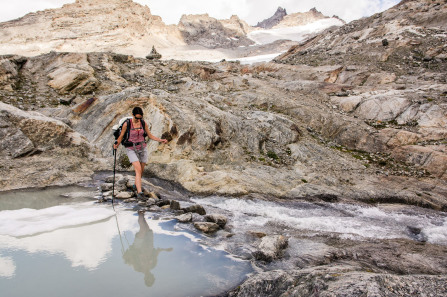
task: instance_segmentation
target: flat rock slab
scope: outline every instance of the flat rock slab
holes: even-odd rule
[[[127,192],[128,191],[124,192],[119,192],[115,197],[115,198],[120,199],[127,199],[132,198],[134,194],[131,192]]]
[[[216,223],[208,222],[195,222],[194,225],[195,228],[205,233],[213,233],[219,230],[221,228]]]
[[[176,217],[176,218],[179,222],[184,223],[191,222],[192,220],[192,213],[187,213]]]

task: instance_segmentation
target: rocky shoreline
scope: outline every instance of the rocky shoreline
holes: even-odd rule
[[[136,200],[133,188],[134,179],[132,175],[117,173],[115,184],[116,194],[115,203],[134,206],[135,211],[157,215],[162,218],[176,220],[182,229],[205,234],[201,242],[212,247],[219,247],[239,258],[251,261],[256,271],[246,281],[236,288],[220,296],[324,296],[328,293],[332,296],[362,296],[362,294],[377,294],[377,296],[405,296],[413,294],[423,294],[437,296],[447,293],[445,255],[447,246],[429,243],[420,228],[407,227],[412,239],[347,239],[335,233],[318,232],[314,233],[288,227],[273,221],[259,229],[252,226],[241,226],[237,219],[238,213],[217,208],[196,195],[174,184],[169,191],[165,180],[160,187],[160,180],[143,178],[143,187],[145,195],[144,200]],[[110,203],[113,176],[108,176],[99,187],[102,194],[98,197],[100,203]],[[340,203],[335,200],[329,202],[304,202],[308,205],[325,205],[330,208]],[[396,204],[392,209],[400,210],[404,213],[419,213],[418,206],[408,210]],[[287,200],[279,199],[271,205],[283,205],[292,210],[298,207],[293,204],[287,204]],[[245,197],[236,200],[254,201],[256,198]],[[233,198],[221,197],[222,202]],[[242,208],[239,212],[246,212],[250,210]],[[372,208],[365,203],[365,209]],[[200,201],[206,203],[201,206]]]

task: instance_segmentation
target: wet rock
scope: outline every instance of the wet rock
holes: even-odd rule
[[[421,228],[417,227],[409,226],[407,226],[407,229],[411,237],[418,241],[422,242],[426,242],[428,240],[427,236],[423,233]]]
[[[132,192],[125,191],[123,192],[119,192],[116,196],[115,194],[115,198],[120,199],[128,199],[133,197],[134,195],[134,193]]]
[[[288,240],[285,236],[281,235],[275,235],[263,237],[257,251],[254,252],[253,255],[255,259],[267,262],[270,262],[281,257],[284,249],[288,247]]]
[[[148,192],[150,193],[146,196],[148,196],[154,199],[154,200],[158,200],[160,199],[158,195],[154,192],[152,191],[153,192]]]
[[[173,210],[179,210],[181,209],[180,204],[179,202],[175,200],[171,200],[170,204],[170,208]]]
[[[100,189],[101,187],[101,191],[105,192],[106,191],[111,191],[113,186],[113,184],[111,183],[103,183],[102,185],[101,183]]]
[[[267,234],[263,232],[255,231],[248,231],[247,233],[253,236],[258,238],[262,238],[266,236],[267,236]]]
[[[111,176],[106,177],[104,181],[106,182],[104,183],[110,183],[110,185],[113,181],[113,175],[109,175]],[[121,174],[116,174],[115,177],[115,182],[117,182],[119,180],[124,178],[125,177]]]
[[[192,215],[192,221],[195,222],[205,222],[205,218],[203,216],[196,213],[191,213]]]
[[[176,217],[176,218],[179,222],[184,223],[191,222],[192,220],[192,213],[187,213]]]
[[[152,198],[150,198],[146,201],[146,205],[149,206],[151,206],[156,204],[156,200]]]
[[[205,215],[206,213],[205,209],[200,205],[196,204],[191,206],[190,206],[183,209],[185,212],[191,212],[196,213],[201,215]]]
[[[221,228],[216,223],[206,222],[195,222],[194,225],[195,228],[205,233],[213,233],[219,230]]]
[[[170,200],[158,200],[157,202],[156,200],[156,205],[160,207],[166,206],[170,206],[171,202]]]
[[[162,210],[159,206],[155,205],[153,205],[149,207],[149,211],[154,212],[160,212]]]
[[[218,224],[220,228],[224,228],[227,222],[227,218],[223,215],[217,214],[209,214],[204,217],[207,222],[212,222]]]

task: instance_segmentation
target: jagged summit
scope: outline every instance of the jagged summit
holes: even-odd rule
[[[273,16],[258,23],[255,27],[257,27],[265,29],[270,29],[274,27],[276,25],[280,23],[287,14],[286,9],[282,8],[283,7],[278,7],[278,8]]]
[[[272,28],[277,28],[290,27],[307,25],[307,24],[315,22],[319,20],[326,19],[330,18],[324,15],[314,7],[307,12],[303,12],[303,13],[300,12],[291,14],[284,16],[282,20]]]

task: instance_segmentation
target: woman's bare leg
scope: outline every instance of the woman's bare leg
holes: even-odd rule
[[[135,183],[137,190],[138,193],[142,192],[142,167],[140,162],[138,161],[136,161],[131,164],[133,165],[135,172]]]

